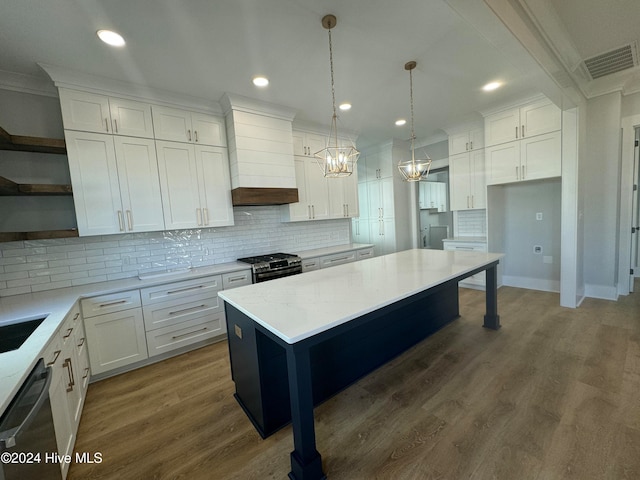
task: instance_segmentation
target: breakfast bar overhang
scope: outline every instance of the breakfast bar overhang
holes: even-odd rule
[[[458,281],[486,270],[486,310],[483,326],[495,330],[501,327],[497,307],[497,267],[502,254],[414,249],[271,281],[219,292],[225,303],[232,375],[236,388],[235,397],[262,437],[267,437],[291,421],[294,440],[289,477],[293,480],[316,480],[326,478],[316,446],[313,408],[317,405],[416,344],[458,317]]]

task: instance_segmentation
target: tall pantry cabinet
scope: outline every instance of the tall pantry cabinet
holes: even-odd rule
[[[396,167],[399,162],[409,159],[410,152],[406,142],[397,140],[365,149],[361,154],[357,164],[358,168],[358,181],[359,217],[352,220],[352,237],[354,242],[374,244],[375,255],[382,255],[412,248],[411,219],[411,185],[401,179]]]

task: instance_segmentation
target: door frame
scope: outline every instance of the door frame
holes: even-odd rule
[[[631,266],[631,231],[632,225],[634,170],[636,128],[640,128],[640,114],[622,117],[622,151],[620,181],[620,211],[619,223],[620,227],[619,234],[618,256],[619,260],[618,267],[618,295],[628,295],[630,291],[629,273]]]

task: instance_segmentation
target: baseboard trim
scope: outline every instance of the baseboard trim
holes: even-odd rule
[[[617,301],[618,297],[618,292],[616,286],[585,284],[585,296],[590,298],[594,298]]]
[[[506,286],[551,292],[560,293],[560,281],[558,280],[541,279],[528,277],[515,276],[507,275],[503,275],[502,280],[502,284]]]

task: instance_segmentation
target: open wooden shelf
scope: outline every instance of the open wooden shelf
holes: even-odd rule
[[[43,231],[21,232],[0,232],[0,242],[6,242],[26,240],[55,239],[53,238],[65,238],[78,237],[78,233],[77,229],[69,229],[65,230],[53,230]]]
[[[42,153],[62,154],[66,154],[66,145],[64,139],[56,139],[40,137],[20,136],[11,135],[0,127],[0,149],[5,150],[22,151]]]
[[[65,184],[61,185],[53,184],[19,184],[0,176],[0,196],[12,196],[35,195],[72,195],[72,186]]]

